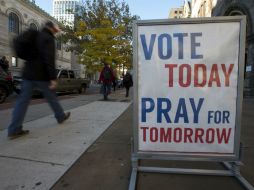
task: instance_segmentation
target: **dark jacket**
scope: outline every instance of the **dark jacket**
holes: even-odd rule
[[[132,86],[133,86],[133,81],[132,77],[130,73],[126,73],[126,74],[123,79],[123,83],[124,87],[128,88]]]
[[[23,78],[28,80],[45,81],[55,80],[56,79],[55,58],[55,38],[53,34],[46,28],[44,28],[39,34],[37,38],[36,44],[37,48],[37,56],[34,56],[31,61],[27,61],[24,68],[23,73]]]
[[[100,82],[106,83],[107,84],[111,84],[115,78],[113,72],[111,68],[107,66],[104,66],[104,67],[101,72],[100,74],[99,81]],[[104,73],[107,69],[110,73],[110,78],[109,79],[105,79],[104,77]]]
[[[0,66],[6,73],[8,71],[9,67],[8,61],[6,60],[0,59]]]

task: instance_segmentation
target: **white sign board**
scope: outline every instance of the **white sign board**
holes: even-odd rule
[[[240,29],[240,22],[230,22],[226,23],[220,23],[153,25],[142,25],[137,27],[137,48],[138,80],[137,84],[138,112],[138,143],[137,147],[139,152],[183,153],[197,154],[200,155],[212,154],[225,155],[234,153],[235,144],[236,128],[237,92],[238,88]]]

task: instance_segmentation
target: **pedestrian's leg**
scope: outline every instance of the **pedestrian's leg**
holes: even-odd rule
[[[49,89],[49,82],[42,82],[37,81],[36,84],[42,91],[44,96],[48,102],[53,111],[58,122],[60,122],[64,119],[65,115],[65,114],[62,107],[58,101],[55,91]]]
[[[116,82],[114,82],[113,85],[114,93],[116,89]]]
[[[129,91],[130,87],[128,87],[127,90],[127,97],[129,97]]]
[[[107,94],[108,96],[111,92],[111,84],[107,84]]]
[[[8,128],[8,135],[11,135],[19,133],[22,129],[22,124],[24,120],[25,116],[29,103],[32,93],[33,86],[33,82],[28,80],[23,80],[21,88],[21,92],[19,96],[18,97],[15,107],[14,107],[12,119],[10,124]]]
[[[126,97],[130,96],[129,95],[129,87],[126,87]]]
[[[107,100],[107,94],[108,96],[107,91],[107,84],[105,83],[103,83],[103,90],[104,100]]]

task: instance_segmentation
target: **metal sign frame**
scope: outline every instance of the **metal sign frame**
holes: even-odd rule
[[[234,176],[248,189],[254,190],[254,189],[240,174],[240,148],[241,116],[242,111],[243,89],[244,71],[246,27],[246,16],[231,16],[229,17],[198,18],[179,19],[155,20],[145,20],[135,21],[133,25],[133,56],[134,76],[133,111],[133,135],[132,158],[132,173],[130,183],[129,190],[134,190],[138,171],[147,172],[172,173],[207,175],[215,175]],[[139,80],[138,51],[138,27],[141,26],[173,25],[188,24],[224,23],[228,23],[230,22],[236,22],[240,23],[239,42],[238,73],[237,89],[236,108],[235,129],[234,150],[234,154],[213,154],[211,153],[207,154],[179,153],[165,152],[143,151],[138,151],[139,136],[138,138],[139,115],[138,110],[139,112],[139,94],[138,84]],[[200,161],[223,162],[228,169],[228,171],[222,170],[202,170],[190,169],[168,168],[145,167],[139,165],[139,161],[143,159],[162,160],[194,161]]]

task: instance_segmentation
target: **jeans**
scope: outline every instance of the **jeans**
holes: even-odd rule
[[[41,81],[23,80],[22,84],[21,93],[19,96],[13,111],[13,114],[11,122],[8,128],[8,134],[11,135],[19,132],[22,130],[22,126],[29,103],[32,93],[33,88],[36,87],[40,89],[47,100],[50,106],[54,112],[56,120],[58,121],[62,121],[64,119],[65,115],[65,114],[62,108],[57,99],[55,92],[50,89],[49,88],[49,81]]]
[[[126,88],[126,97],[130,96],[129,95],[129,89],[130,87],[129,86],[124,88]]]
[[[111,83],[103,83],[103,87],[102,85],[103,91],[104,99],[107,99],[108,94],[110,94],[111,90]]]

